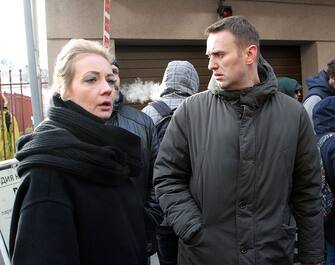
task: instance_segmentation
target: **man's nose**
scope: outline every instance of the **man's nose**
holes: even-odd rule
[[[208,69],[211,71],[217,67],[217,65],[213,57],[211,55],[209,58]]]

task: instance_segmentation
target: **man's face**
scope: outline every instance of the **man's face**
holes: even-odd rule
[[[112,69],[113,77],[115,81],[114,87],[115,85],[115,90],[113,91],[114,95],[114,98],[116,102],[119,98],[120,86],[120,81],[119,70],[117,66],[113,65],[112,64]]]
[[[302,90],[296,90],[294,95],[294,99],[300,102],[302,102],[303,98]]]
[[[218,84],[222,89],[231,90],[238,90],[245,89],[248,85],[247,64],[246,62],[245,51],[240,49],[236,43],[236,40],[233,34],[228,31],[222,31],[215,33],[210,33],[207,40],[207,50],[206,54],[208,55],[209,59],[208,69],[212,71],[216,80]]]

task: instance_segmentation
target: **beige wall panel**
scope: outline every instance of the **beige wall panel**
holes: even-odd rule
[[[203,39],[203,32],[206,27],[216,20],[217,1],[211,0],[188,0],[182,1],[160,0],[112,0],[112,37],[116,39]],[[335,5],[288,4],[275,1],[268,2],[262,1],[235,1],[226,1],[225,4],[233,6],[233,14],[246,16],[256,27],[260,33],[262,39],[269,40],[335,40],[335,31],[329,31],[329,25],[335,25]]]
[[[335,4],[333,0],[251,0],[254,2],[270,2],[287,3],[291,4],[294,3],[304,4],[319,5],[331,5],[335,6]],[[232,0],[235,1],[242,1],[240,0]]]
[[[275,1],[261,0],[248,1],[236,0],[229,0],[224,3],[232,6],[234,15],[244,15],[254,24],[260,33],[262,40],[279,41],[295,41],[302,43],[301,41],[316,41],[315,45],[302,45],[302,79],[324,67],[329,58],[334,55],[335,37],[335,30],[330,30],[335,23],[335,0],[279,0]],[[217,0],[112,0],[111,11],[111,37],[120,40],[132,40],[136,39],[143,40],[162,40],[162,44],[168,40],[194,40],[205,39],[203,32],[205,28],[217,19]],[[52,73],[55,58],[60,48],[71,38],[79,38],[98,39],[102,37],[102,22],[103,0],[46,0],[47,31],[49,64],[49,73]]]
[[[206,27],[215,21],[217,18],[216,10],[217,6],[217,0],[184,0],[182,1],[176,0],[112,0],[111,23],[112,38],[123,39],[204,39],[203,33]]]
[[[318,54],[317,45],[316,43],[312,43],[310,44],[302,45],[301,48],[301,60],[302,80],[302,84],[304,88],[304,95],[306,95],[308,89],[305,80],[309,75],[314,74],[318,72],[318,66],[317,68],[318,62],[317,63]]]
[[[335,42],[319,42],[317,43],[318,53],[318,69],[319,71],[327,68],[327,63],[332,60],[335,59]]]
[[[239,1],[234,4],[234,8],[235,14],[239,14],[248,17],[249,19],[260,33],[261,39],[266,40],[335,40],[335,32],[329,32],[329,25],[333,25],[335,22],[334,16],[332,15],[335,11],[335,6],[326,6],[304,5],[295,4],[265,3],[258,2],[251,5],[245,1]],[[314,18],[323,18],[321,19],[312,19]]]
[[[48,39],[63,38],[102,38],[103,32],[103,0],[47,0],[45,2],[46,9],[47,37]]]

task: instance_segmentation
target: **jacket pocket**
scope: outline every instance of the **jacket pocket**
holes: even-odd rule
[[[285,256],[286,256],[288,264],[293,264],[294,262],[294,250],[296,239],[296,230],[297,232],[296,226],[292,226],[284,224],[282,224],[281,229],[281,237],[278,242],[278,246]]]

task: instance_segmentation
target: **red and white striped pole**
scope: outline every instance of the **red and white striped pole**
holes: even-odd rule
[[[110,0],[104,0],[104,13],[103,38],[103,45],[104,47],[109,49],[110,47]]]

